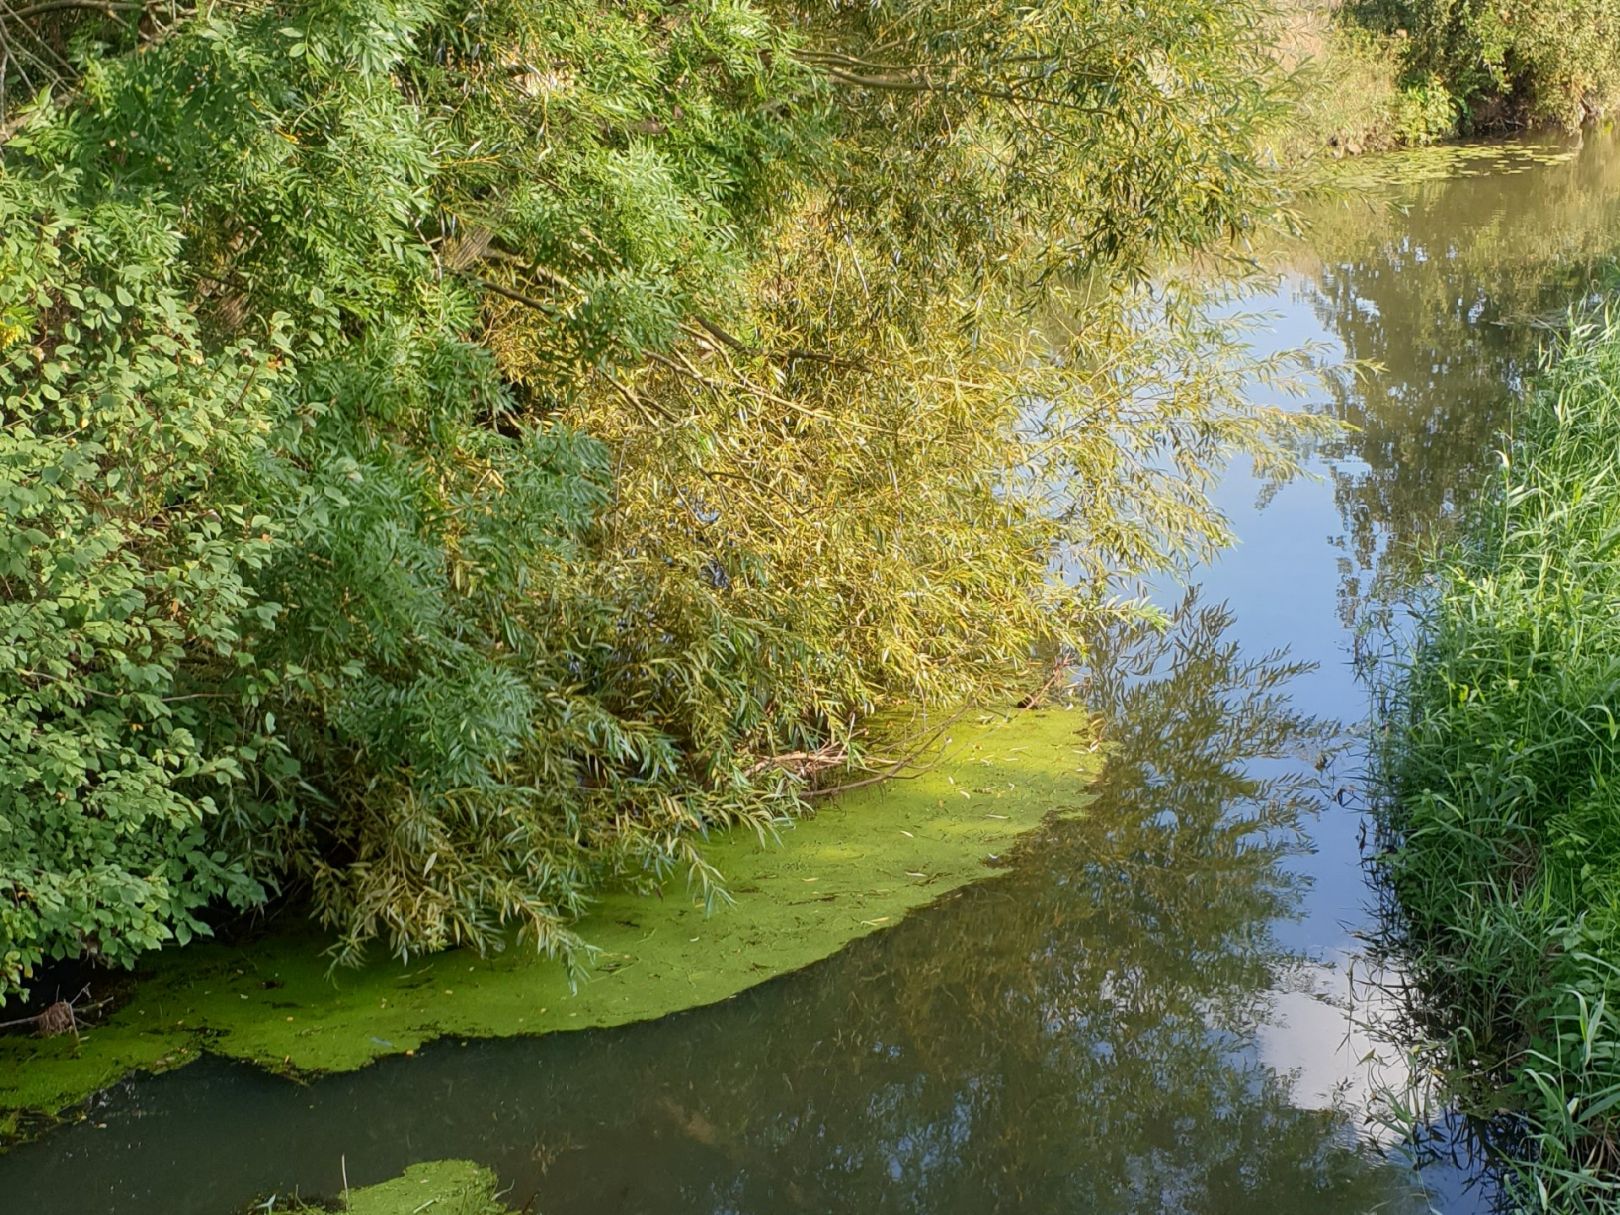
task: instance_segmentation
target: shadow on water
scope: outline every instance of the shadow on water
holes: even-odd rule
[[[1422,1209],[1403,1170],[1359,1143],[1351,1110],[1297,1105],[1292,1078],[1263,1061],[1257,1037],[1273,1011],[1269,995],[1306,961],[1278,944],[1271,925],[1297,911],[1303,889],[1281,861],[1304,846],[1320,792],[1310,759],[1332,745],[1335,727],[1296,710],[1287,687],[1303,670],[1279,654],[1248,657],[1228,635],[1230,611],[1188,599],[1170,633],[1119,639],[1088,691],[1113,743],[1097,797],[1083,817],[1044,828],[1001,880],[971,889],[814,967],[715,1007],[622,1030],[440,1046],[301,1089],[216,1062],[128,1086],[87,1122],[0,1161],[0,1185],[33,1212],[225,1212],[256,1193],[338,1189],[341,1158],[354,1185],[389,1176],[421,1157],[466,1156],[489,1164],[536,1209],[573,1212],[916,1211],[1350,1211]]]
[[[1613,131],[1575,148],[1522,144],[1517,163],[1461,160],[1461,176],[1391,189],[1400,207],[1344,205],[1323,210],[1270,300],[1278,349],[1313,342],[1382,368],[1340,383],[1324,406],[1359,429],[1316,455],[1320,479],[1274,489],[1236,468],[1220,493],[1242,545],[1201,572],[1205,600],[1184,603],[1170,632],[1105,643],[1086,691],[1113,747],[1099,791],[1081,818],[1051,825],[1025,846],[1002,879],[963,891],[822,963],[715,1006],[641,1025],[524,1040],[448,1043],[300,1087],[215,1060],[119,1087],[78,1124],[0,1157],[0,1205],[39,1215],[219,1215],[271,1194],[328,1194],[391,1176],[413,1161],[461,1156],[488,1164],[536,1211],[588,1213],[961,1212],[1468,1212],[1487,1208],[1491,1189],[1442,1124],[1418,1152],[1435,1158],[1415,1175],[1406,1148],[1382,1147],[1364,1122],[1370,1093],[1390,1075],[1365,1075],[1370,1046],[1358,1026],[1379,1010],[1351,1004],[1356,935],[1375,917],[1358,865],[1361,819],[1335,719],[1365,716],[1351,661],[1357,620],[1410,572],[1409,551],[1463,505],[1485,472],[1547,318],[1591,293],[1595,268],[1620,245],[1620,160]]]

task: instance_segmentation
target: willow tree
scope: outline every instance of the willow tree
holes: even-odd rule
[[[1276,99],[1255,10],[1206,0],[816,4],[575,0],[322,0],[204,9],[126,31],[136,53],[80,42],[76,83],[14,115],[0,161],[0,500],[12,537],[0,589],[0,741],[0,995],[45,958],[89,951],[114,960],[207,928],[209,905],[301,893],[351,958],[380,935],[398,952],[525,936],[545,952],[573,952],[570,923],[603,881],[655,884],[681,871],[719,893],[698,845],[710,829],[772,823],[858,758],[874,711],[1008,698],[1040,681],[1035,660],[1080,652],[1124,576],[1207,550],[1225,533],[1204,492],[1223,459],[1238,448],[1285,472],[1294,420],[1244,399],[1257,366],[1173,272],[1196,254],[1237,249],[1283,202],[1249,152]]]

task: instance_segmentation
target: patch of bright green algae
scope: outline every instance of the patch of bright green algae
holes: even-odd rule
[[[983,878],[1017,838],[1053,814],[1080,812],[1100,762],[1092,724],[1080,711],[1051,710],[959,722],[946,733],[925,766],[900,778],[840,795],[772,841],[741,832],[709,844],[705,853],[725,876],[735,904],[706,915],[702,900],[677,883],[661,898],[616,893],[602,898],[578,929],[599,951],[588,979],[571,991],[562,967],[516,948],[489,959],[456,950],[408,964],[379,960],[359,969],[329,972],[322,937],[308,929],[266,936],[239,948],[200,944],[163,957],[126,1007],[74,1038],[0,1037],[0,1110],[55,1114],[132,1073],[178,1067],[206,1051],[290,1074],[355,1069],[385,1055],[402,1054],[436,1038],[511,1036],[627,1024],[718,1001],[827,956],[854,939],[885,927],[946,892]]]
[[[493,1173],[468,1161],[448,1160],[422,1163],[409,1167],[401,1177],[377,1185],[353,1190],[332,1208],[348,1215],[446,1215],[513,1215],[510,1209],[496,1199],[496,1179]]]
[[[1336,189],[1354,193],[1418,185],[1425,182],[1522,172],[1575,159],[1580,146],[1566,139],[1555,142],[1518,140],[1510,142],[1482,142],[1432,145],[1350,157],[1323,163],[1324,184]]]

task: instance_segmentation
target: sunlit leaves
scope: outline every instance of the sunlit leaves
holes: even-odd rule
[[[1574,126],[1611,105],[1620,94],[1620,5],[1613,0],[1531,0],[1510,4],[1499,0],[1360,0],[1350,8],[1363,22],[1400,31],[1404,65],[1410,84],[1442,84],[1480,127],[1497,127],[1523,119]]]
[[[1030,663],[1074,650],[1111,606],[1112,578],[1204,553],[1225,535],[1203,492],[1233,450],[1288,469],[1294,429],[1245,397],[1257,366],[1172,264],[1195,249],[1233,249],[1281,200],[1247,155],[1271,105],[1269,65],[1247,7],[1167,0],[1141,5],[958,3],[865,6],[577,0],[314,0],[199,15],[140,54],[92,62],[77,98],[36,118],[4,151],[23,238],[0,247],[0,351],[25,394],[6,414],[17,440],[10,608],[34,603],[43,579],[75,577],[86,587],[28,626],[59,649],[16,681],[20,736],[62,718],[63,748],[143,756],[148,785],[124,789],[72,753],[12,777],[31,831],[45,783],[77,805],[94,792],[115,835],[161,809],[187,834],[152,834],[142,873],[173,870],[186,893],[94,946],[125,961],[218,894],[251,903],[270,882],[309,896],[349,958],[379,937],[400,953],[460,942],[498,948],[516,929],[544,951],[574,951],[568,925],[602,882],[649,885],[683,873],[710,899],[722,889],[698,845],[708,831],[790,813],[810,776],[861,752],[866,716],[889,703],[1011,699],[1042,680]],[[64,954],[86,946],[15,887],[8,933]],[[76,851],[40,844],[30,882],[93,873]],[[120,882],[90,879],[84,918],[124,899]]]
[[[0,296],[29,306],[24,334],[0,352],[0,511],[7,521],[0,554],[0,899],[0,993],[20,983],[45,959],[88,953],[123,963],[167,940],[199,931],[202,906],[223,897],[241,906],[263,897],[243,858],[211,847],[205,824],[241,783],[245,761],[276,762],[251,729],[221,729],[215,698],[252,700],[259,681],[242,633],[276,614],[251,585],[279,545],[278,527],[249,500],[245,471],[265,450],[275,418],[278,330],[255,342],[209,350],[188,317],[173,263],[178,238],[169,222],[154,223],[150,198],[75,210],[66,200],[73,183],[0,176]]]

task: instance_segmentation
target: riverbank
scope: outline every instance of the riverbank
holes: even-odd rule
[[[589,953],[579,916],[616,881],[725,883],[701,842],[803,812],[829,782],[866,779],[870,719],[895,707],[1018,703],[1084,654],[1085,637],[1131,614],[1135,578],[1198,559],[1230,538],[1205,492],[1228,458],[1245,454],[1286,475],[1316,420],[1254,403],[1249,384],[1293,370],[1285,357],[1258,367],[1197,281],[1170,285],[1160,271],[1268,231],[1289,193],[1253,154],[1275,84],[1256,1],[1165,0],[1146,9],[998,4],[861,6],[373,3],[188,11],[141,24],[79,5],[11,15],[3,31],[85,48],[26,109],[0,95],[0,536],[0,806],[0,1005],[53,997],[56,966],[132,967],[254,914],[305,914],[348,961],[507,941],[565,960]]]
[[[1415,1012],[1462,1107],[1493,1125],[1533,1207],[1561,1211],[1610,1210],[1620,1189],[1620,728],[1620,381],[1620,320],[1613,315],[1564,339],[1524,402],[1495,488],[1475,510],[1466,535],[1432,562],[1433,588],[1421,596],[1414,654],[1383,682],[1391,703],[1380,761],[1384,786],[1378,871],[1397,903],[1396,951],[1411,978]]]
[[[132,1072],[170,1070],[208,1054],[243,1060],[275,1072],[298,1076],[355,1069],[387,1055],[408,1055],[428,1041],[449,1036],[505,1037],[626,1024],[708,1004],[817,960],[959,887],[989,877],[1020,837],[1054,814],[1079,812],[1102,759],[1090,720],[1076,709],[965,716],[940,733],[926,752],[892,780],[844,794],[770,839],[736,832],[707,846],[708,856],[727,874],[733,903],[708,913],[700,894],[674,886],[663,899],[620,893],[599,898],[580,927],[597,949],[576,986],[560,965],[517,947],[487,959],[462,949],[407,963],[378,958],[359,970],[330,971],[321,933],[304,923],[262,935],[247,949],[207,943],[161,954],[124,1007],[75,1034],[0,1036],[0,1109],[15,1133],[62,1113]]]
[[[405,1056],[297,1083],[215,1056],[113,1089],[82,1118],[0,1156],[0,1193],[33,1195],[32,1215],[221,1215],[276,1194],[330,1195],[383,1182],[421,1160],[468,1159],[495,1171],[512,1207],[588,1215],[794,1209],[975,1215],[991,1210],[1075,1210],[1121,1215],[1164,1209],[1363,1215],[1369,1211],[1484,1215],[1490,1183],[1440,1163],[1418,1176],[1365,1139],[1363,1005],[1346,1010],[1348,971],[1364,976],[1347,933],[1371,926],[1359,862],[1353,774],[1324,755],[1338,736],[1329,719],[1359,719],[1367,702],[1345,659],[1373,592],[1413,546],[1489,478],[1493,451],[1537,337],[1522,318],[1558,314],[1620,237],[1619,147],[1604,137],[1555,158],[1541,142],[1431,176],[1452,150],[1423,154],[1424,180],[1390,190],[1391,206],[1317,208],[1305,216],[1317,240],[1252,307],[1277,316],[1268,341],[1378,366],[1339,384],[1323,407],[1353,426],[1311,463],[1319,477],[1275,487],[1240,464],[1218,492],[1241,544],[1197,572],[1205,605],[1229,604],[1219,620],[1184,623],[1147,647],[1095,652],[1082,691],[1111,757],[1084,815],[1026,836],[1009,871],[862,938],[812,967],[689,1012],[607,1030],[487,1039],[449,1038]],[[1158,604],[1174,616],[1179,591],[1166,586]],[[1260,661],[1286,644],[1285,667]]]
[[[1271,11],[1272,39],[1277,62],[1296,77],[1298,97],[1272,137],[1272,154],[1285,165],[1324,155],[1336,157],[1426,145],[1474,136],[1495,136],[1544,129],[1572,129],[1612,111],[1620,98],[1620,4],[1606,0],[1578,13],[1557,0],[1529,5],[1511,22],[1486,5],[1464,10],[1426,0],[1278,0]]]
[[[1273,11],[1273,43],[1278,63],[1296,78],[1298,97],[1272,137],[1272,154],[1285,166],[1321,156],[1339,158],[1426,145],[1450,139],[1458,135],[1457,112],[1448,94],[1428,83],[1402,82],[1403,39],[1366,27],[1342,15],[1342,5],[1326,0],[1279,0]]]

